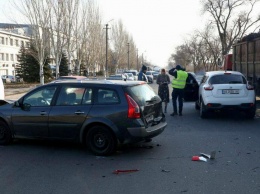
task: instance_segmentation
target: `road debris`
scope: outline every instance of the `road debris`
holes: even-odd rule
[[[130,169],[126,170],[117,170],[113,171],[113,174],[126,173],[130,173],[140,171],[137,169]]]
[[[171,170],[166,170],[162,169],[161,172],[164,172],[169,173],[170,171]]]
[[[200,156],[203,156],[204,158],[211,159],[215,159],[216,151],[212,151],[210,155],[209,154],[201,153],[200,152]]]
[[[207,159],[202,156],[193,156],[192,159],[192,161],[202,161],[207,162]]]

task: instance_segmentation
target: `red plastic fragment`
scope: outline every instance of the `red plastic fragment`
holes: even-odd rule
[[[128,173],[140,171],[137,169],[130,169],[128,170],[116,170],[112,172],[115,174],[124,173]]]

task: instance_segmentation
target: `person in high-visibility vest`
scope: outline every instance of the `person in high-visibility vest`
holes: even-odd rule
[[[176,67],[170,70],[169,69],[169,74],[175,77],[174,78],[172,81],[172,89],[173,87],[172,95],[173,113],[169,115],[173,116],[176,115],[182,116],[183,104],[184,93],[184,89],[186,85],[186,80],[188,76],[188,74],[180,65],[176,65]],[[179,111],[177,111],[177,99],[178,97],[179,107]]]

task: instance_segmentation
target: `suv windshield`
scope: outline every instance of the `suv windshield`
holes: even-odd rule
[[[209,81],[210,84],[246,84],[246,81],[244,77],[240,75],[225,74],[223,75],[217,75],[212,77]]]
[[[142,106],[145,106],[147,101],[151,101],[154,97],[157,97],[157,95],[149,85],[145,84],[140,84],[142,85],[130,86],[132,87],[127,87],[127,89],[130,94],[134,99],[136,101]]]

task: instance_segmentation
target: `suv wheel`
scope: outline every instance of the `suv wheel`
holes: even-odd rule
[[[5,145],[10,143],[12,139],[12,136],[11,132],[9,128],[4,122],[0,121],[0,145]]]
[[[109,155],[115,152],[117,144],[116,142],[116,138],[114,136],[108,128],[103,126],[95,126],[91,128],[90,128],[87,134],[86,139],[86,143],[91,152],[92,152],[97,155]]]
[[[200,117],[202,118],[206,118],[207,117],[207,113],[206,108],[203,102],[203,100],[201,100],[200,103]]]
[[[250,119],[254,119],[255,115],[255,108],[253,108],[245,112],[246,116],[246,118]]]

